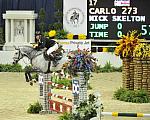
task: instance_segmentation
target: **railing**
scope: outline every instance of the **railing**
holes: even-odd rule
[[[102,52],[102,48],[115,48],[117,45],[116,45],[117,40],[100,40],[100,39],[91,40],[91,43],[92,45],[91,45],[92,52]],[[150,40],[141,41],[142,43],[150,43]],[[108,45],[105,45],[107,43]],[[114,45],[112,45],[113,43]],[[110,45],[109,45],[110,42]],[[95,44],[93,45],[93,44]]]
[[[95,50],[93,52],[102,52],[102,51],[100,51],[99,49],[102,49],[102,48],[115,48],[117,45],[116,45],[117,40],[100,40],[100,39],[91,40],[91,47],[93,51],[93,49]],[[150,40],[141,41],[141,42],[150,43]],[[3,47],[4,45],[0,44],[0,48]],[[105,45],[105,44],[108,44],[108,45]],[[113,43],[114,45],[112,45]],[[109,44],[110,44],[110,45]],[[8,46],[9,47],[9,46]],[[1,49],[0,50],[1,50]]]

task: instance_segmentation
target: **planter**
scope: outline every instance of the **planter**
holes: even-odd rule
[[[150,98],[150,58],[134,58],[135,67],[134,68],[134,90],[142,89],[147,91],[149,95]]]
[[[123,58],[123,66],[122,70],[123,84],[123,88],[129,89],[130,90],[134,90],[134,64],[133,59],[129,58]]]

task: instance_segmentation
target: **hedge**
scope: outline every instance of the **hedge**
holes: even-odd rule
[[[0,72],[23,72],[22,66],[18,64],[12,65],[14,64],[0,64]]]

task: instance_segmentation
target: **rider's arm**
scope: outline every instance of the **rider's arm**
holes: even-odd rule
[[[46,41],[45,38],[41,38],[41,40],[38,44],[39,48],[44,48],[45,46]]]

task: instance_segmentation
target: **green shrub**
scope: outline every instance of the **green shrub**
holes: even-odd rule
[[[142,90],[136,90],[135,93],[135,97],[133,98],[133,102],[138,103],[146,103],[150,102],[150,100],[148,96],[148,93],[146,91]]]
[[[122,66],[118,67],[116,67],[112,66],[113,71],[116,72],[122,72]]]
[[[73,117],[72,114],[68,113],[64,113],[63,115],[59,117],[59,120],[73,120],[72,117]]]
[[[122,88],[118,89],[118,90],[114,92],[114,98],[118,100],[120,99],[120,96],[126,92],[126,89]]]
[[[66,39],[67,37],[68,32],[62,29],[63,30],[58,30],[56,33],[56,34],[55,38],[58,39]]]
[[[38,75],[35,71],[35,73],[32,73],[32,79],[34,79],[38,80]]]
[[[98,100],[97,102],[98,98],[96,97],[92,94],[91,95],[90,93],[89,98],[87,102],[84,102],[80,103],[79,107],[77,107],[74,113],[66,113],[59,117],[61,118],[58,120],[90,120],[92,118],[97,116],[97,112],[96,111],[98,107],[97,104]]]
[[[23,70],[21,65],[17,64],[12,64],[14,65],[8,64],[0,64],[0,72],[22,72]]]
[[[146,91],[142,90],[138,90],[132,91],[134,90],[129,90],[122,88],[118,89],[118,90],[114,92],[114,99],[116,99],[122,101],[128,102],[139,103],[146,103],[150,102],[150,100],[148,96],[148,93]]]
[[[31,113],[35,114],[39,113],[42,109],[42,105],[38,102],[37,102],[33,104],[30,104],[29,109],[28,107],[27,113]]]
[[[61,84],[65,86],[70,87],[72,86],[72,80],[66,78],[60,79],[59,79],[55,76],[52,77],[52,82],[54,82],[58,84]],[[92,88],[92,87],[89,83],[88,85],[88,90],[91,90]],[[36,77],[36,76],[35,75],[35,77]]]
[[[120,96],[120,100],[123,101],[128,102],[132,102],[132,101],[134,97],[134,91],[126,90],[123,95],[122,93]]]
[[[58,83],[56,84],[61,84],[65,86],[70,87],[72,85],[72,81],[66,78],[60,79],[58,80],[57,78],[55,81],[53,77],[53,82]]]
[[[101,66],[99,65],[98,67],[97,65],[94,72],[99,73],[101,72]]]
[[[110,62],[111,61],[107,61],[103,68],[102,67],[102,72],[112,72],[113,71],[112,66]]]
[[[116,67],[112,66],[110,62],[107,62],[104,66],[104,67],[99,66],[101,65],[97,66],[96,67],[96,68],[94,72],[98,73],[103,72],[122,72],[122,67]]]

